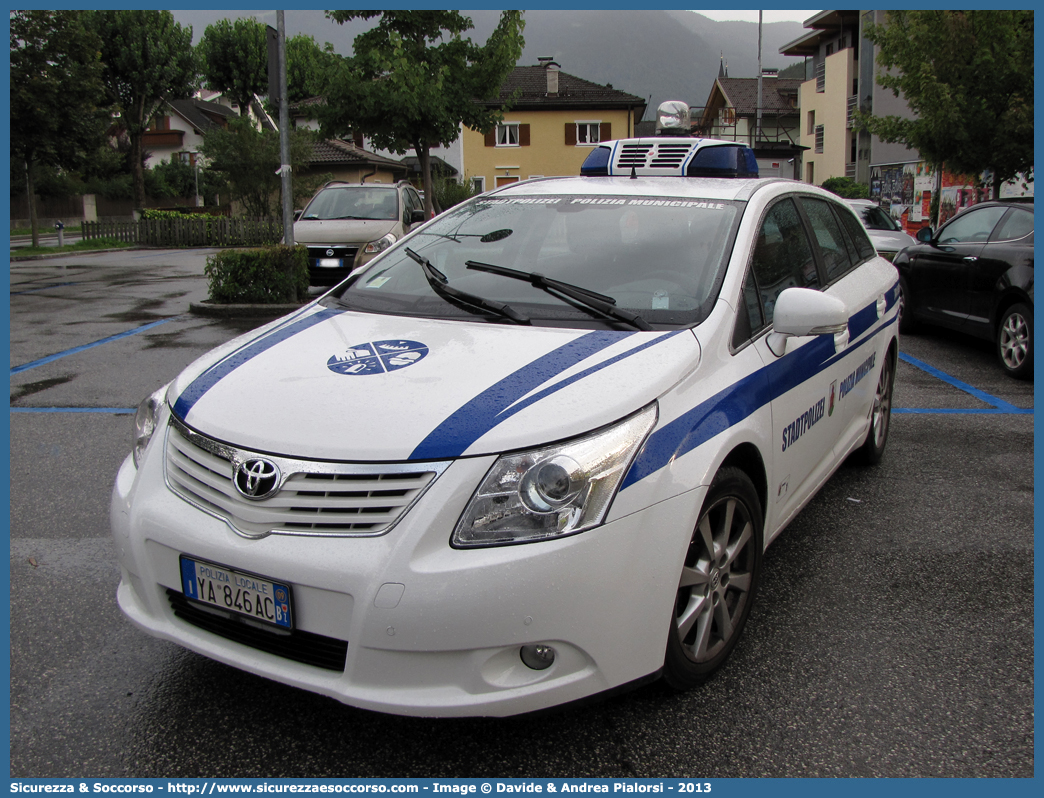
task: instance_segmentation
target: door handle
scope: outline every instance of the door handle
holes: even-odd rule
[[[966,256],[962,259],[967,262],[974,262],[978,260],[978,256]]]

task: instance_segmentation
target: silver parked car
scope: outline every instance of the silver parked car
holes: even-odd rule
[[[852,199],[846,201],[854,209],[868,231],[871,241],[879,254],[891,262],[899,250],[916,243],[915,239],[903,231],[901,227],[886,211],[870,200]]]
[[[315,285],[333,285],[345,278],[353,270],[377,256],[425,220],[422,200],[417,190],[405,180],[395,184],[356,184],[334,181],[325,185],[298,216],[294,226],[294,241],[307,247],[310,284]]]

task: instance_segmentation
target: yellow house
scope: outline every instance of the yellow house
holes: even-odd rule
[[[644,115],[646,102],[640,97],[587,81],[562,72],[558,64],[548,58],[541,58],[538,66],[516,67],[502,85],[499,99],[487,102],[491,106],[503,104],[518,88],[521,93],[496,129],[485,134],[465,128],[462,135],[462,172],[482,190],[537,177],[578,175],[583,162],[597,142],[633,136],[635,125]]]

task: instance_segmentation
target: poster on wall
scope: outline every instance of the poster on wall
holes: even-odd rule
[[[918,162],[915,166],[913,182],[914,186],[913,190],[914,198],[909,219],[912,226],[918,228],[930,222],[930,211],[932,192],[935,187],[936,175],[926,162]]]
[[[872,166],[870,172],[869,196],[901,224],[905,231],[912,235],[921,227],[931,223],[931,203],[937,185],[941,186],[938,227],[962,210],[991,197],[992,179],[989,172],[984,173],[980,181],[973,176],[952,174],[944,168],[940,177],[925,161],[905,164]],[[1000,195],[1002,199],[1033,197],[1033,182],[1022,179],[1015,179],[1002,185]]]

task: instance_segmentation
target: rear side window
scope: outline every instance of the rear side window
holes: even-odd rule
[[[874,257],[876,251],[865,229],[853,213],[849,213],[843,208],[839,208],[837,214],[855,246],[860,260],[861,261]]]
[[[1034,232],[1034,220],[1033,213],[1020,209],[1012,209],[1011,212],[994,233],[991,239],[993,241],[1012,241],[1020,239]]]
[[[776,299],[783,290],[792,286],[819,288],[819,279],[811,247],[794,201],[788,197],[776,203],[767,213],[757,234],[752,261],[752,268],[761,297],[764,310],[764,323],[771,323]]]
[[[829,283],[848,272],[853,266],[843,232],[828,203],[821,200],[802,197],[801,202],[812,228],[813,236],[817,242]]]

